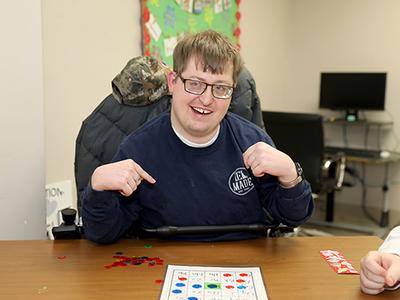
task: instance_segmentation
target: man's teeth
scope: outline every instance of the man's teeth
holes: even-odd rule
[[[192,107],[193,109],[199,113],[204,114],[208,114],[212,112],[210,111],[205,109],[194,107]]]

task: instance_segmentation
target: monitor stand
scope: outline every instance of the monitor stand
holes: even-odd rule
[[[353,109],[349,109],[345,111],[347,112],[346,113],[345,120],[349,122],[353,122],[358,121],[359,117],[358,119],[358,112],[355,108],[353,111]]]

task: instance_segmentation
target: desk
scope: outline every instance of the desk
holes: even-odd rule
[[[382,186],[383,197],[381,213],[381,217],[378,224],[382,227],[387,227],[389,223],[389,201],[388,197],[389,185],[389,168],[391,163],[395,163],[400,161],[400,153],[396,152],[388,152],[389,155],[386,157],[375,157],[363,156],[359,149],[353,149],[345,147],[344,148],[336,147],[325,147],[326,156],[342,154],[346,156],[346,161],[349,162],[361,163],[363,170],[362,174],[360,178],[360,182],[362,187],[362,207],[366,214],[368,214],[366,210],[365,204],[366,204],[367,187],[365,183],[365,164],[383,164],[384,168],[384,172]],[[328,199],[327,207],[327,214],[326,221],[333,222],[333,197],[330,199]],[[379,151],[374,151],[373,154],[378,153],[379,155]]]
[[[362,163],[364,169],[366,164],[384,164],[384,174],[382,184],[383,199],[382,203],[381,214],[379,225],[382,227],[387,227],[389,223],[389,201],[388,197],[389,187],[389,169],[391,163],[396,163],[400,161],[400,153],[396,152],[390,152],[390,156],[383,158],[373,159],[360,157],[356,157],[348,156],[347,160],[351,162],[355,162]],[[363,180],[362,184],[363,194],[363,206],[366,202],[365,198],[367,193],[367,188],[364,181],[365,173],[363,170]]]
[[[386,292],[378,296],[368,296],[359,291],[359,275],[337,275],[320,256],[319,250],[332,249],[340,251],[359,270],[359,259],[368,251],[377,248],[382,242],[379,238],[370,236],[358,237],[308,237],[274,238],[235,242],[200,243],[173,242],[153,240],[126,240],[110,245],[97,245],[85,240],[33,241],[0,241],[0,299],[126,299],[158,299],[161,291],[161,285],[154,282],[158,279],[163,279],[167,264],[230,266],[260,266],[270,300],[331,299],[337,300],[348,299],[399,299],[400,291]],[[118,251],[122,251],[127,256],[157,256],[165,260],[165,264],[152,267],[145,265],[108,268],[103,267],[113,261],[112,256]],[[144,248],[146,244],[151,244],[153,248]],[[65,259],[56,258],[65,255]]]
[[[393,126],[393,121],[375,121],[364,119],[359,119],[355,121],[348,121],[344,119],[339,119],[334,117],[324,119],[324,124],[339,125],[342,129],[343,144],[347,146],[342,149],[346,156],[346,160],[352,162],[361,163],[364,171],[366,164],[384,164],[384,173],[382,186],[383,196],[382,208],[380,220],[377,221],[381,227],[387,227],[389,223],[389,208],[388,193],[389,189],[388,178],[390,164],[395,163],[400,161],[400,153],[394,152],[390,152],[390,156],[386,157],[377,157],[373,158],[369,157],[363,157],[363,155],[352,155],[351,152],[346,152],[347,147],[353,148],[351,146],[353,143],[353,139],[359,136],[353,135],[349,140],[347,129],[351,127],[360,126],[364,128],[364,144],[363,148],[367,149],[371,148],[376,149],[382,149],[381,140],[381,132],[383,129],[388,130],[392,130]],[[362,203],[364,212],[372,219],[373,219],[366,209],[366,187],[364,182],[365,174],[362,174],[362,181],[363,196]],[[369,133],[372,128],[377,129],[376,136],[376,145],[374,146],[369,144]],[[331,215],[326,221],[333,222],[333,211]],[[356,226],[350,226],[350,229],[356,229]],[[332,204],[329,206],[333,209]]]

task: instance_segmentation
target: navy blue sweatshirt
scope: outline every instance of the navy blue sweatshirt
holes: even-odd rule
[[[267,223],[264,208],[275,220],[290,226],[297,226],[305,222],[312,215],[313,207],[310,185],[304,180],[292,189],[283,189],[275,176],[267,175],[260,178],[255,177],[244,166],[243,153],[252,145],[260,141],[273,145],[271,138],[262,130],[252,123],[238,116],[228,113],[222,121],[218,137],[212,145],[204,148],[193,148],[183,143],[176,135],[172,129],[169,112],[165,112],[155,119],[147,123],[126,138],[112,161],[118,161],[130,158],[136,162],[157,181],[154,185],[143,180],[136,191],[129,197],[125,197],[116,191],[94,191],[89,185],[86,189],[83,198],[82,216],[86,237],[98,243],[111,243],[124,236],[134,223],[146,228],[154,228],[166,225],[181,226],[212,225],[226,225]],[[185,237],[191,240],[220,240],[253,238],[255,233],[243,233],[196,236]]]

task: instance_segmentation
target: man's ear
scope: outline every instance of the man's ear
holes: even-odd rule
[[[176,79],[177,75],[175,71],[171,71],[167,76],[168,80],[168,84],[169,92],[172,94],[175,83],[176,83]]]

